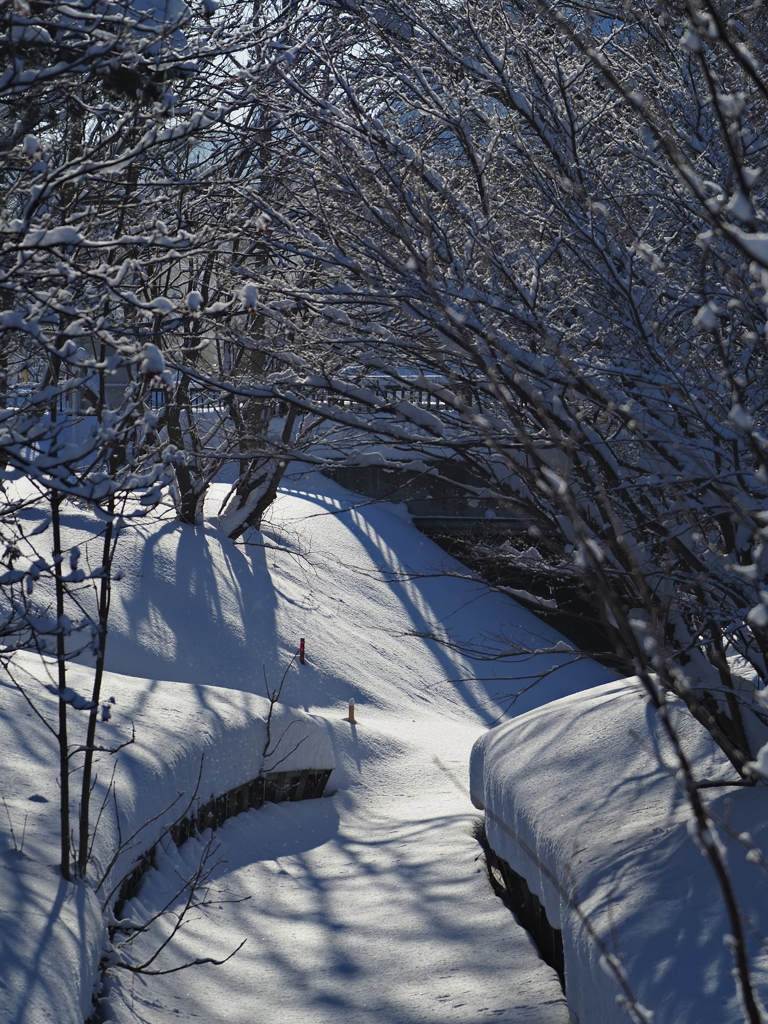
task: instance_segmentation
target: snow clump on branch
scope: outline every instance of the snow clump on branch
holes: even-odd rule
[[[172,385],[172,376],[170,372],[166,367],[164,356],[157,346],[151,343],[147,343],[144,347],[142,352],[143,358],[139,365],[139,371],[147,381],[152,381],[158,379],[167,386]]]

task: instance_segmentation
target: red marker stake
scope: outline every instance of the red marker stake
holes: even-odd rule
[[[299,655],[300,663],[303,664],[305,663],[305,638],[301,638],[300,641],[299,651]]]

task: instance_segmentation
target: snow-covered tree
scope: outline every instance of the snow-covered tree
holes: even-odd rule
[[[195,521],[208,484],[225,462],[267,465],[267,488],[260,478],[245,474],[238,493],[252,510],[281,469],[273,455],[300,426],[293,414],[275,438],[268,386],[269,354],[257,323],[259,294],[248,262],[269,224],[259,204],[261,167],[252,152],[276,64],[285,59],[280,8],[257,20],[208,4],[195,14],[185,3],[17,1],[0,10],[0,47],[6,68],[0,76],[0,372],[0,452],[5,476],[0,515],[6,569],[0,577],[4,657],[25,646],[55,657],[60,716],[54,728],[62,759],[62,872],[71,871],[68,778],[76,756],[84,760],[77,865],[84,872],[88,848],[90,778],[109,610],[112,550],[123,525],[153,506],[170,490],[182,520]],[[82,704],[90,720],[84,748],[70,744],[66,719],[75,699],[67,685],[66,661],[89,648],[97,661],[93,694]],[[61,525],[68,501],[89,505],[105,523],[87,572]],[[46,501],[49,513],[31,532],[25,508]]]
[[[310,84],[285,72],[294,94],[280,99],[286,139],[303,119],[304,154],[292,177],[291,222],[278,224],[282,246],[314,274],[312,290],[296,291],[278,312],[323,340],[295,356],[304,380],[355,400],[333,418],[388,439],[391,463],[447,455],[485,477],[485,491],[528,523],[527,533],[510,535],[494,554],[528,577],[533,566],[553,592],[572,582],[589,595],[622,664],[640,674],[679,756],[681,782],[695,817],[694,835],[714,867],[728,911],[734,964],[746,1021],[762,1020],[751,983],[742,919],[706,808],[666,713],[666,691],[681,695],[748,779],[766,735],[765,686],[768,652],[766,396],[765,355],[768,252],[764,163],[768,86],[761,10],[707,0],[700,4],[593,5],[494,0],[486,4],[343,0],[333,7],[351,43],[335,50],[322,37],[305,41],[326,73]],[[393,393],[385,382],[417,387],[434,400],[429,412]],[[331,365],[328,352],[344,353],[344,361]]]
[[[764,739],[764,714],[759,699],[768,666],[764,522],[768,481],[764,439],[766,243],[763,174],[766,99],[759,26],[748,11],[739,20],[713,2],[699,8],[653,4],[632,10],[501,2],[479,5],[348,3],[334,8],[350,44],[333,48],[322,36],[303,43],[326,72],[309,81],[282,69],[294,95],[277,94],[285,146],[299,136],[303,149],[291,177],[291,219],[276,222],[273,235],[314,283],[267,309],[316,340],[293,355],[303,379],[356,400],[334,418],[360,428],[373,425],[406,459],[445,452],[484,474],[487,490],[529,523],[527,534],[510,537],[496,555],[528,575],[532,564],[557,587],[572,580],[590,594],[620,658],[684,696],[741,770]],[[383,380],[417,387],[434,399],[432,411],[389,396]]]

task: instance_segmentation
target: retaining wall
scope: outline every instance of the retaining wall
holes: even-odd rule
[[[268,802],[274,803],[318,798],[322,796],[331,773],[331,769],[275,772],[259,776],[224,793],[199,806],[194,813],[174,823],[169,830],[174,843],[179,846],[189,838],[206,830],[216,828],[229,818],[252,808],[257,808]],[[135,894],[144,875],[155,863],[157,844],[153,844],[141,857],[134,868],[120,885],[114,908],[115,917],[120,918],[124,903]]]

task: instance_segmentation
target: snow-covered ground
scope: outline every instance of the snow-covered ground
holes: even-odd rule
[[[122,737],[135,721],[137,742],[118,755],[117,788],[122,837],[160,807],[193,796],[204,752],[202,792],[244,781],[262,764],[266,688],[274,689],[287,669],[281,705],[296,709],[307,740],[301,749],[336,763],[327,800],[264,808],[233,819],[216,833],[224,862],[212,869],[213,905],[199,910],[164,952],[165,967],[182,959],[225,955],[245,937],[248,943],[229,963],[153,978],[118,971],[104,1012],[115,1021],[221,1020],[382,1021],[565,1021],[565,1007],[554,974],[539,961],[528,939],[489,891],[470,832],[473,813],[465,781],[471,744],[490,723],[610,678],[604,669],[572,657],[562,639],[509,599],[467,578],[460,567],[414,529],[398,507],[364,505],[322,477],[309,477],[282,492],[264,534],[235,547],[211,523],[195,528],[160,519],[141,523],[121,537],[115,564],[126,573],[113,595],[106,692],[116,700],[100,739]],[[55,751],[45,727],[10,684],[2,686],[3,791],[9,812],[2,824],[3,918],[13,923],[0,934],[2,1020],[75,1024],[86,1015],[104,937],[95,882],[109,861],[119,833],[105,816],[96,835],[93,881],[66,885],[57,875]],[[199,842],[191,841],[178,853],[170,847],[126,913],[135,921],[158,905],[164,885],[199,862]],[[55,703],[41,679],[27,685],[46,715]],[[77,536],[89,528],[87,513],[73,509],[66,525]],[[112,758],[102,754],[99,786],[110,779]],[[131,856],[152,839],[156,823],[132,845]],[[306,639],[307,663],[292,661],[301,637]],[[345,721],[349,699],[356,700],[357,726]],[[20,671],[41,676],[25,656]],[[85,666],[72,679],[86,686]]]
[[[137,736],[115,759],[102,755],[93,796],[93,817],[99,819],[92,847],[89,884],[63,882],[58,868],[59,793],[56,749],[46,726],[8,679],[0,684],[3,771],[0,792],[3,802],[0,914],[4,924],[0,932],[0,1020],[68,1024],[91,1016],[93,985],[103,948],[103,909],[113,904],[115,890],[139,857],[161,837],[169,825],[210,799],[279,765],[279,771],[333,767],[333,753],[325,732],[306,714],[277,706],[271,720],[272,740],[267,744],[268,701],[262,696],[204,686],[145,680],[109,673],[105,681],[107,695],[115,698],[110,721],[101,727],[100,743],[113,748]],[[57,700],[40,682],[40,660],[24,654],[13,663],[12,675],[48,723],[55,723]],[[86,693],[89,673],[78,666],[70,674],[70,686]],[[71,745],[84,741],[84,722],[72,717]],[[72,773],[70,785],[79,786],[80,776]],[[113,795],[120,809],[115,815]]]

